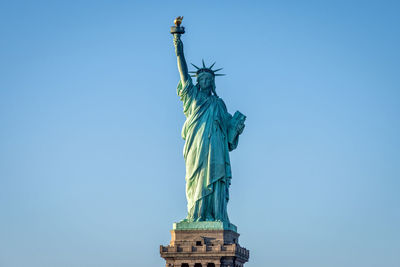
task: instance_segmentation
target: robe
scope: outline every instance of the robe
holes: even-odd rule
[[[227,211],[227,203],[229,199],[229,193],[228,189],[231,181],[231,169],[229,156],[229,152],[237,147],[238,137],[234,140],[228,143],[228,133],[232,116],[228,112],[225,104],[222,99],[214,95],[207,95],[199,90],[198,86],[194,86],[190,77],[184,87],[180,81],[177,88],[178,95],[183,103],[183,111],[186,117],[186,120],[182,129],[182,136],[185,141],[183,153],[186,166],[186,191],[188,215],[185,221],[218,221],[229,222]]]

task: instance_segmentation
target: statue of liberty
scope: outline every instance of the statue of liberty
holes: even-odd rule
[[[176,27],[171,28],[174,38],[174,43],[180,79],[177,89],[177,93],[183,103],[183,111],[186,118],[182,131],[182,136],[185,141],[183,154],[186,166],[186,192],[188,213],[185,222],[212,221],[229,222],[227,211],[227,205],[229,198],[229,188],[231,181],[231,169],[229,153],[237,147],[239,136],[245,127],[244,122],[246,117],[238,111],[233,116],[228,112],[224,102],[216,93],[215,77],[223,75],[215,73],[222,69],[212,70],[215,63],[207,68],[203,60],[201,68],[192,64],[196,69],[193,76],[197,78],[196,84],[193,84],[184,55],[183,46],[180,36],[184,32],[184,28],[179,26],[183,18],[179,17],[175,21]]]

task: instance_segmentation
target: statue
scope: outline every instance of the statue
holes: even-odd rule
[[[183,17],[179,17],[174,21],[175,26],[171,27],[180,76],[180,80],[177,89],[177,93],[183,103],[183,111],[186,118],[182,131],[182,136],[185,141],[183,154],[186,166],[186,193],[188,214],[184,222],[212,221],[229,222],[227,211],[227,205],[229,198],[229,188],[231,181],[231,170],[229,152],[237,148],[239,136],[243,131],[246,117],[238,111],[233,116],[229,114],[224,102],[216,93],[215,77],[225,75],[215,73],[222,69],[212,70],[215,63],[207,68],[203,59],[202,68],[192,64],[196,69],[191,77],[197,77],[197,83],[193,84],[184,55],[183,44],[180,36],[186,31],[180,26]]]

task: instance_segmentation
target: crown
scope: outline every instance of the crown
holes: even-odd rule
[[[214,73],[223,69],[223,68],[218,69],[214,70],[212,70],[212,68],[215,64],[217,62],[214,62],[211,66],[207,68],[205,65],[204,60],[202,60],[202,68],[200,68],[197,66],[191,63],[197,70],[195,71],[189,71],[189,73],[194,73],[196,74],[190,76],[192,77],[196,77],[201,73],[205,72],[209,73],[215,77],[216,76],[223,76],[226,74],[216,74]]]

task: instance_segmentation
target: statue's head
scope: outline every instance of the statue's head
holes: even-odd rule
[[[225,74],[215,74],[215,71],[216,72],[222,69],[222,68],[216,70],[212,70],[212,66],[213,67],[215,63],[211,65],[208,69],[205,65],[204,60],[202,61],[203,67],[201,68],[197,67],[196,65],[192,64],[197,70],[198,71],[191,71],[191,73],[195,73],[196,74],[191,76],[193,77],[197,77],[197,87],[198,87],[200,91],[207,93],[210,96],[212,92],[215,96],[217,96],[215,88],[216,88],[215,83],[215,76],[221,76]]]
[[[200,90],[208,94],[211,94],[211,92],[214,92],[215,95],[215,79],[213,75],[209,73],[205,72],[202,73],[200,73],[197,77],[197,84]]]

